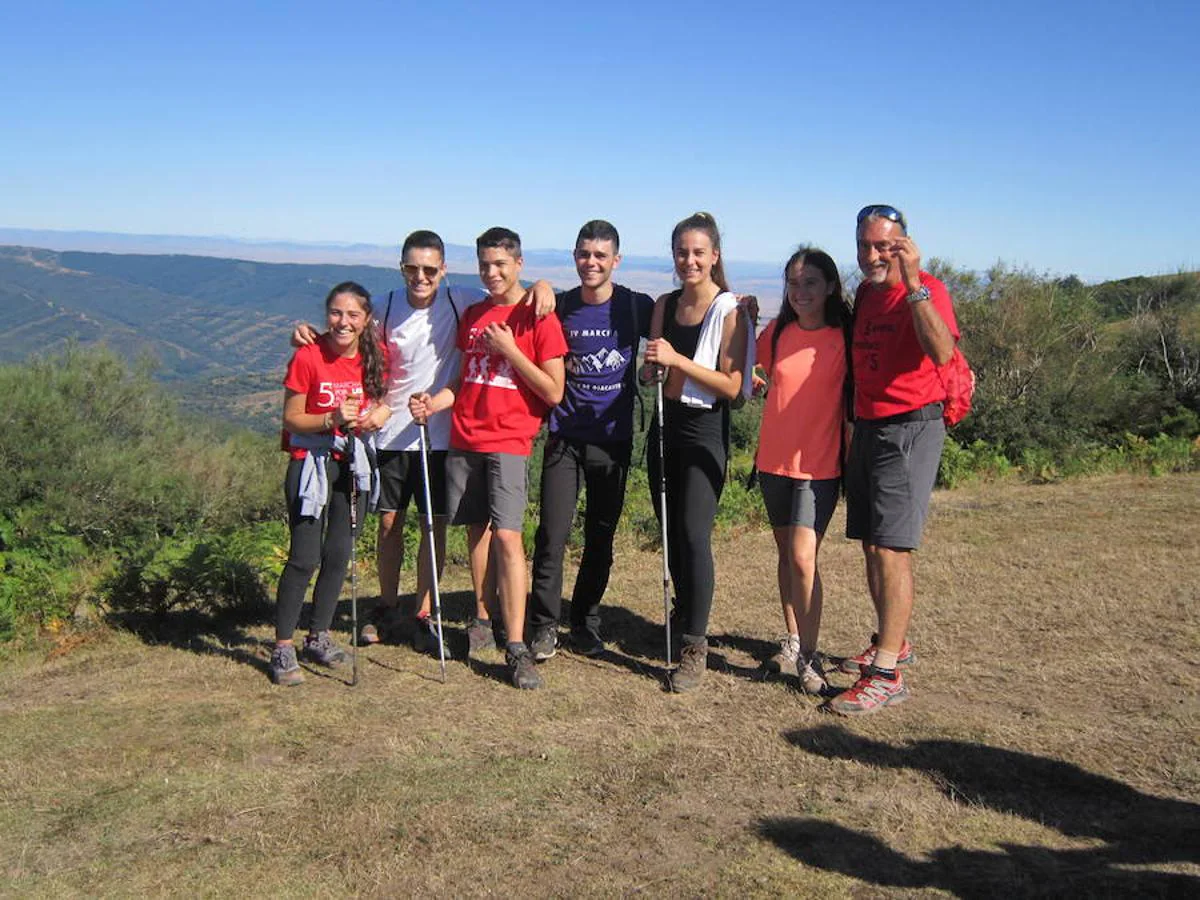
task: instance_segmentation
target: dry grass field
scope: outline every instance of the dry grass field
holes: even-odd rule
[[[275,688],[266,679],[269,630],[185,617],[134,633],[102,629],[0,667],[0,895],[212,895],[851,896],[1197,896],[1200,885],[1200,476],[1155,478],[1112,477],[1041,486],[985,485],[939,494],[920,559],[910,703],[850,722],[820,713],[790,679],[763,680],[758,663],[772,652],[779,621],[771,537],[751,530],[721,534],[710,674],[700,693],[674,697],[662,689],[659,563],[655,547],[621,546],[606,611],[611,651],[596,661],[561,654],[541,667],[547,689],[521,693],[506,685],[501,662],[449,663],[447,684],[439,684],[437,661],[391,645],[364,650],[359,686],[313,671],[299,688]],[[822,648],[833,655],[858,651],[872,628],[858,548],[837,536],[840,514],[823,553],[827,600]],[[447,576],[447,608],[460,619],[468,610],[464,571]],[[453,622],[452,646],[462,648],[462,624]]]

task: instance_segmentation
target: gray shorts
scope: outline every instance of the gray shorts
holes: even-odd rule
[[[930,498],[936,479],[945,435],[945,428],[939,409],[929,409],[930,418],[897,422],[893,420],[860,420],[855,423],[845,478],[847,501],[847,537],[894,550],[910,550],[919,547]]]
[[[521,532],[527,500],[526,470],[528,457],[504,453],[482,453],[452,449],[447,453],[446,470],[447,508],[453,525],[480,525],[490,522],[494,528]]]
[[[840,479],[835,478],[818,480],[798,479],[775,474],[760,472],[758,476],[769,521],[772,527],[800,526],[814,529],[819,535],[825,533],[837,502]]]

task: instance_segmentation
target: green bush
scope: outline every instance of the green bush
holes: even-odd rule
[[[247,433],[232,433],[181,416],[146,368],[133,370],[109,350],[69,348],[65,353],[21,366],[0,366],[0,394],[7,399],[0,413],[0,462],[7,475],[0,482],[0,509],[5,510],[0,538],[4,575],[0,596],[0,633],[10,638],[24,627],[68,614],[81,599],[98,596],[123,584],[122,602],[132,602],[134,582],[128,575],[156,561],[155,575],[140,583],[146,604],[189,595],[181,583],[189,571],[209,584],[242,589],[246,574],[236,572],[238,529],[278,517],[282,457],[267,438]]]

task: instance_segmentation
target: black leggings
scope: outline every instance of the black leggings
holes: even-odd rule
[[[697,411],[683,408],[676,402],[666,401],[666,430],[667,536],[669,569],[675,590],[675,617],[685,634],[699,636],[706,635],[714,590],[714,569],[711,538],[719,501],[724,486],[727,457],[726,427],[722,417],[728,414],[722,409]],[[648,434],[648,472],[656,517],[660,514],[660,480],[657,421]]]
[[[299,516],[299,483],[303,460],[290,460],[284,486],[291,535],[289,556],[278,584],[276,614],[276,640],[290,640],[298,623],[306,592],[313,573],[319,565],[320,570],[313,592],[313,609],[310,632],[328,631],[332,623],[351,553],[350,500],[349,465],[330,458],[326,465],[331,491],[321,518]],[[358,507],[358,528],[362,527],[368,498],[360,491]]]

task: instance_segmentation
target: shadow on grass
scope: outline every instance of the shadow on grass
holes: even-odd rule
[[[239,662],[268,675],[270,671],[269,658],[274,645],[273,638],[261,639],[250,633],[250,628],[274,622],[274,605],[266,603],[255,603],[240,607],[177,606],[164,609],[130,603],[112,610],[107,617],[109,624],[131,632],[148,644],[169,646],[201,654],[219,656]],[[465,627],[456,627],[452,623],[469,621],[474,613],[474,600],[471,591],[459,591],[442,595],[443,627],[448,653],[447,659],[466,660],[467,642]],[[339,600],[333,624],[335,639],[348,645],[351,641],[351,601],[345,598]],[[358,599],[359,628],[367,622],[371,611],[377,604],[377,596]],[[306,672],[317,677],[340,678],[341,669],[325,670],[320,667],[304,665]],[[312,610],[312,602],[306,602],[301,613],[297,634],[307,630]],[[401,597],[402,608],[410,608],[414,597],[410,595]]]
[[[1127,785],[1063,761],[963,741],[925,740],[892,746],[831,725],[786,733],[786,739],[801,750],[831,759],[847,759],[882,768],[909,769],[925,774],[948,798],[1050,826],[1066,836],[1102,842],[1099,846],[1083,849],[1060,849],[1006,844],[998,851],[969,850],[959,847],[939,848],[923,860],[914,860],[894,850],[873,834],[861,833],[818,819],[774,818],[759,822],[758,832],[807,865],[838,872],[881,886],[942,889],[967,898],[1001,895],[1086,895],[1197,896],[1200,878],[1182,874],[1132,870],[1120,867],[1200,862],[1200,805],[1141,793]]]

